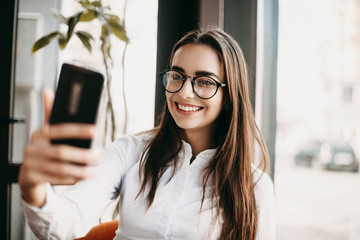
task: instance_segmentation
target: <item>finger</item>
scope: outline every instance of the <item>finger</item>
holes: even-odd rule
[[[51,184],[60,185],[67,185],[76,183],[78,181],[95,175],[93,170],[92,172],[88,170],[81,171],[81,170],[77,172],[73,170],[72,171],[62,169],[61,167],[57,166],[56,162],[52,162],[44,159],[32,159],[29,161],[24,161],[21,166],[19,177],[20,182],[23,186],[27,185],[28,187],[35,186],[48,182]],[[66,173],[62,172],[66,171]]]
[[[42,95],[44,110],[44,125],[48,124],[50,117],[51,112],[54,100],[54,92],[49,88],[44,88],[42,91]]]
[[[100,155],[91,150],[75,147],[68,145],[53,145],[45,147],[45,148],[40,145],[39,146],[28,148],[26,150],[26,157],[37,159],[38,158],[48,159],[53,161],[55,160],[60,162],[69,163],[73,163],[83,165],[92,165],[100,163]]]
[[[42,172],[38,171],[34,171],[33,173],[32,171],[31,177],[34,181],[43,183],[48,182],[52,185],[72,185],[76,183],[76,182],[81,179],[77,179],[73,177],[60,177],[52,175],[44,175]]]
[[[95,125],[91,124],[82,124],[66,123],[62,123],[60,124],[54,124],[50,125],[48,133],[50,138],[53,139],[92,139],[94,135],[95,131]]]
[[[66,178],[63,178],[53,177],[49,179],[48,178],[48,182],[53,186],[58,185],[72,185],[76,184],[79,180],[83,180],[82,179],[78,179],[70,177]]]
[[[32,147],[33,144],[40,145],[44,145],[42,146],[49,145],[50,145],[50,142],[47,136],[49,134],[45,135],[44,134],[44,125],[43,129],[38,130],[34,132],[31,134],[29,143],[30,143]]]
[[[100,155],[95,153],[94,151],[88,149],[80,148],[68,145],[52,145],[48,150],[48,152],[46,152],[47,156],[48,157],[59,161],[79,164],[82,165],[94,165],[99,163],[100,161]]]
[[[62,179],[65,180],[70,179],[74,179],[79,180],[94,176],[96,175],[96,171],[95,167],[90,166],[80,165],[64,162],[42,158],[39,158],[35,161],[30,161],[27,163],[27,167],[32,170],[33,173],[37,173],[38,179],[42,179],[48,181],[51,179],[58,179],[58,181]]]

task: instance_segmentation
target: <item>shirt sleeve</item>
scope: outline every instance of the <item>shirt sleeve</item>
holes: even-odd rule
[[[258,227],[256,240],[276,240],[276,226],[275,207],[274,192],[273,185],[272,181],[269,176],[264,173],[263,172],[260,176],[258,181],[255,187],[255,195],[257,204],[258,218]]]
[[[98,174],[96,176],[77,183],[64,193],[59,196],[55,194],[50,185],[47,186],[46,197],[46,204],[41,208],[31,206],[22,200],[22,204],[25,216],[31,229],[39,239],[72,239],[84,236],[91,228],[97,224],[106,207],[116,199],[121,185],[121,181],[127,169],[128,165],[134,158],[134,144],[127,138],[122,138],[112,144],[102,152],[102,159],[100,164],[96,166]]]

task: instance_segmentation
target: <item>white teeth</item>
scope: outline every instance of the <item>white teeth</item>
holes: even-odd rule
[[[178,105],[179,109],[183,110],[184,111],[196,111],[200,110],[200,107],[195,107],[183,106],[179,104]]]

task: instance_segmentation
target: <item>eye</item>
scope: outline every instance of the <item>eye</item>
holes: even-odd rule
[[[212,87],[216,87],[216,82],[212,79],[208,77],[200,77],[195,80],[195,84],[200,87],[204,87],[208,88]]]
[[[172,81],[178,81],[183,80],[183,76],[179,73],[174,71],[170,71],[169,73],[168,71],[168,78]]]

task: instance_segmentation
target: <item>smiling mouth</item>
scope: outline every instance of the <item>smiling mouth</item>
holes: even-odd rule
[[[198,111],[202,109],[202,107],[192,106],[180,105],[182,104],[176,103],[177,106],[180,110],[188,112],[194,112]]]

